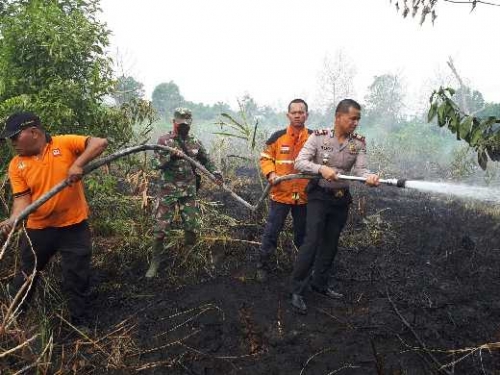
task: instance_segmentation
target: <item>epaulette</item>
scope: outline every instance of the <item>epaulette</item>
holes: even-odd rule
[[[271,145],[272,143],[277,142],[275,141],[283,135],[286,134],[286,129],[284,129],[282,130],[276,131],[276,132],[272,134],[266,142],[267,145]]]
[[[313,131],[316,136],[327,135],[329,134],[329,129],[318,129]]]
[[[356,133],[352,133],[352,136],[353,138],[358,140],[363,143],[366,143],[365,138],[365,137],[361,135]]]

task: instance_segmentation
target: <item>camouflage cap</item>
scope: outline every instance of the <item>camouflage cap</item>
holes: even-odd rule
[[[184,124],[191,125],[192,121],[192,114],[190,110],[186,108],[185,108],[180,107],[175,109],[174,114],[174,121],[178,124]]]

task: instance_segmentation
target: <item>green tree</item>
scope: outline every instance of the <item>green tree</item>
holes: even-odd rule
[[[476,90],[473,90],[467,86],[464,86],[457,89],[455,93],[455,99],[457,103],[466,103],[464,110],[466,107],[467,112],[472,113],[476,113],[484,109],[485,105],[485,101],[482,93]]]
[[[398,75],[388,74],[375,76],[373,82],[369,87],[369,91],[365,98],[365,114],[366,118],[365,123],[368,125],[379,125],[388,130],[396,128],[399,124],[402,118],[402,114],[404,95],[403,87],[401,79]]]
[[[478,114],[479,117],[487,117],[491,116],[493,117],[500,118],[500,103],[486,103],[483,108]]]
[[[437,118],[437,124],[441,127],[447,127],[454,134],[456,134],[457,140],[464,140],[477,152],[478,158],[478,162],[482,169],[486,169],[488,161],[488,157],[494,161],[500,161],[500,118],[494,116],[480,117],[463,112],[453,99],[456,90],[449,88],[441,88],[438,90],[434,91],[430,98],[430,108],[428,114],[428,120],[429,122]]]
[[[98,20],[99,0],[12,0],[1,2],[0,19],[0,122],[15,111],[22,110],[31,110],[38,114],[47,130],[59,133],[91,134],[97,136],[103,136],[110,140],[111,148],[119,147],[132,141],[135,134],[134,127],[139,123],[151,122],[155,114],[149,103],[142,100],[136,100],[124,107],[111,107],[104,104],[103,98],[110,93],[114,83],[112,76],[111,61],[104,51],[108,44],[109,30]],[[8,160],[7,148],[1,150],[3,160]]]
[[[185,101],[183,97],[180,93],[180,91],[178,86],[175,82],[171,81],[167,83],[162,83],[156,86],[152,94],[152,101],[153,107],[157,111],[161,118],[165,119],[169,119],[172,115],[175,108],[184,105]]]
[[[115,100],[117,105],[121,106],[125,103],[129,103],[134,99],[142,99],[144,95],[144,85],[136,80],[132,77],[123,75],[117,79],[112,92],[111,95]]]
[[[102,98],[107,94],[112,84],[110,60],[104,53],[104,49],[108,44],[109,31],[97,20],[98,0],[81,1],[77,0],[34,0],[30,1],[14,0],[4,5],[4,11],[1,16],[0,29],[0,103],[0,116],[4,117],[14,110],[22,108],[31,109],[39,113],[49,130],[54,128],[60,131],[84,132],[93,131],[92,124],[103,118]],[[103,128],[99,134],[106,134]]]
[[[249,122],[259,122],[259,127],[262,128],[272,128],[271,129],[279,127],[286,126],[286,116],[283,114],[287,112],[287,108],[284,108],[281,112],[277,112],[272,107],[265,105],[263,106],[258,104],[257,102],[250,94],[246,93],[243,97],[238,100],[240,110],[239,113],[244,113]]]

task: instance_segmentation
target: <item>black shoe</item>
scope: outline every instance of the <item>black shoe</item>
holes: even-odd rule
[[[291,300],[290,302],[295,311],[301,314],[306,314],[307,312],[307,306],[304,301],[302,296],[297,294],[292,294]]]
[[[322,295],[332,299],[341,299],[345,296],[344,295],[335,291],[331,288],[329,287],[325,289],[320,289],[312,285],[311,284],[311,289],[316,292]]]

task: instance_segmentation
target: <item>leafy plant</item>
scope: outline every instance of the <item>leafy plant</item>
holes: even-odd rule
[[[49,130],[74,130],[75,126],[90,131],[100,111],[103,98],[113,85],[111,63],[104,50],[108,44],[109,31],[97,18],[99,0],[82,1],[38,0],[28,1],[15,0],[7,3],[5,13],[1,16],[0,29],[0,99],[3,103],[0,117],[7,115],[16,107],[22,106],[36,111],[45,122]]]
[[[456,91],[451,88],[441,88],[433,92],[430,98],[430,108],[428,114],[428,122],[432,122],[436,117],[438,126],[442,127],[446,126],[453,134],[456,134],[457,140],[464,140],[477,152],[479,164],[483,170],[487,168],[488,156],[491,160],[500,161],[500,119],[493,116],[482,118],[463,113],[458,106],[452,99]]]
[[[249,118],[244,101],[238,100],[239,110],[239,115],[241,119],[238,120],[228,113],[222,113],[221,118],[216,124],[220,126],[221,130],[222,131],[214,132],[214,134],[227,138],[235,140],[236,148],[240,146],[247,149],[238,156],[245,158],[249,155],[253,162],[256,170],[259,170],[259,160],[256,151],[256,145],[258,133],[259,118],[254,119],[254,123],[252,124],[249,119]],[[259,179],[262,189],[265,189],[262,178],[259,174]]]

